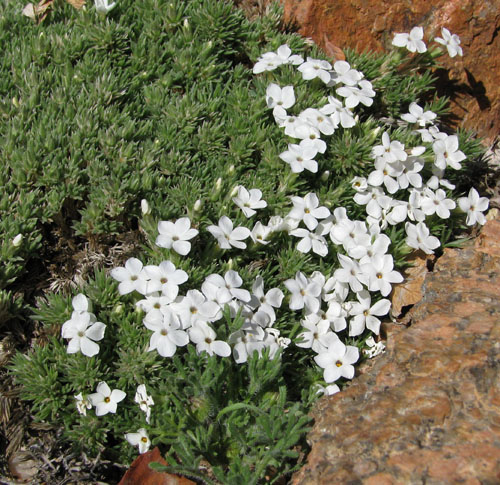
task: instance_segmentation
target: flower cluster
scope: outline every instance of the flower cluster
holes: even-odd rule
[[[398,47],[402,47],[413,53],[415,52],[422,53],[427,52],[427,46],[423,40],[424,34],[423,28],[416,26],[408,33],[395,33],[392,44]],[[441,32],[442,38],[438,37],[434,38],[434,41],[446,47],[450,57],[454,57],[457,55],[463,56],[463,52],[460,46],[460,38],[455,34],[451,34],[449,30],[443,27]]]

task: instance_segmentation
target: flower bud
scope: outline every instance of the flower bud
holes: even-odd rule
[[[202,207],[202,203],[200,199],[197,199],[194,204],[193,209],[196,212],[200,211],[200,210]]]
[[[235,169],[234,165],[231,165],[228,169],[228,174],[233,174],[235,170]]]
[[[114,314],[119,315],[123,313],[123,306],[122,304],[118,304],[114,307],[113,312]]]
[[[216,181],[215,187],[215,191],[219,192],[222,186],[222,179],[220,176]]]
[[[12,241],[12,245],[15,247],[19,247],[21,244],[23,239],[23,235],[21,234],[19,234],[15,236]]]
[[[321,176],[321,181],[326,182],[328,180],[330,173],[329,171],[324,171],[322,175]]]
[[[142,199],[141,202],[141,210],[143,215],[147,215],[151,213],[151,210],[148,203],[146,199]]]
[[[230,258],[227,263],[227,266],[229,270],[233,269],[234,263],[232,258]]]
[[[19,103],[16,97],[13,97],[12,100],[12,104],[17,108],[19,108]]]
[[[239,189],[239,185],[238,185],[236,186],[232,189],[232,190],[230,194],[230,197],[233,197],[237,195]]]

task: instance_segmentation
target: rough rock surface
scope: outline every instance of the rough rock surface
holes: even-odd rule
[[[402,0],[391,2],[380,0],[283,0],[286,20],[299,25],[301,34],[311,38],[318,44],[324,47],[325,39],[341,48],[350,47],[362,51],[366,49],[380,51],[390,48],[393,34],[397,32],[409,32],[416,24],[424,27],[424,41],[441,35],[441,27],[445,27],[460,37],[465,57],[450,58],[446,55],[441,58],[445,68],[449,70],[449,76],[442,70],[442,83],[448,94],[451,87],[455,94],[452,100],[452,109],[458,126],[474,130],[491,143],[500,132],[500,35],[500,0],[435,0],[431,2],[422,0]]]
[[[316,423],[308,437],[312,450],[303,469],[295,475],[292,483],[296,485],[315,484],[432,484],[455,483],[491,485],[500,482],[500,219],[487,223],[474,243],[463,249],[447,249],[424,281],[424,299],[411,310],[411,325],[407,328],[401,325],[391,324],[387,326],[387,352],[360,367],[360,374],[344,392],[319,401],[313,412]]]

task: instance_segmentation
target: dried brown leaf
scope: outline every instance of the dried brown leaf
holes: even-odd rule
[[[341,48],[332,43],[328,38],[326,34],[324,34],[323,38],[324,46],[324,50],[326,54],[334,60],[334,62],[339,61],[345,61],[346,58],[344,53]]]
[[[409,306],[419,302],[423,298],[422,290],[422,286],[428,271],[427,266],[427,261],[434,258],[432,255],[428,255],[421,251],[417,251],[408,261],[413,264],[403,272],[404,282],[394,286],[392,297],[392,307],[391,314],[396,318],[401,315],[403,307]]]
[[[80,9],[84,7],[86,3],[86,0],[66,0],[67,2],[75,8],[78,9]]]
[[[47,15],[50,8],[53,6],[54,0],[42,0],[36,5],[29,3],[23,8],[22,14],[38,22],[39,23],[43,21]]]
[[[121,480],[118,485],[134,485],[138,484],[145,485],[195,485],[195,482],[183,477],[162,472],[155,471],[149,468],[149,463],[158,462],[164,465],[168,465],[162,457],[158,447],[157,447],[152,450],[140,455],[132,464]]]

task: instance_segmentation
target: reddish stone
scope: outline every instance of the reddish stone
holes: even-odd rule
[[[402,0],[391,2],[379,0],[282,0],[285,8],[285,19],[300,26],[300,33],[313,39],[318,45],[325,47],[326,40],[341,48],[354,48],[360,51],[369,50],[381,51],[391,48],[393,33],[408,32],[416,25],[424,27],[424,41],[441,35],[441,26],[460,36],[464,57],[449,58],[446,54],[440,60],[449,73],[440,72],[442,84],[448,90],[453,83],[452,111],[456,118],[456,126],[464,127],[475,131],[490,143],[500,134],[500,35],[500,0],[435,0],[431,2],[422,0]]]
[[[121,480],[118,485],[197,485],[193,481],[176,475],[155,471],[150,468],[148,464],[157,462],[163,465],[168,465],[162,457],[158,447],[152,450],[140,455],[131,465]]]
[[[384,324],[388,336],[386,353],[362,365],[359,374],[347,389],[333,396],[319,400],[313,412],[315,423],[308,440],[312,448],[306,464],[293,478],[294,485],[346,483],[381,484],[420,483],[500,483],[500,344],[500,255],[498,250],[500,238],[500,220],[488,222],[475,242],[463,249],[447,249],[424,281],[424,298],[409,311],[408,318],[411,325],[407,328],[394,324]]]

